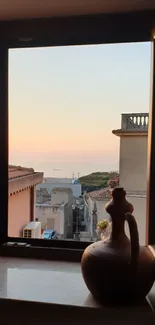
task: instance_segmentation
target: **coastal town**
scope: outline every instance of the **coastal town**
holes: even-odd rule
[[[73,172],[73,177],[69,178],[44,177],[44,172],[36,172],[31,168],[27,168],[19,166],[9,166],[9,209],[8,232],[10,237],[36,238],[48,239],[55,240],[59,239],[86,241],[94,241],[98,239],[98,229],[102,226],[104,230],[108,227],[104,225],[110,224],[110,217],[105,210],[105,205],[111,198],[111,192],[114,187],[121,186],[126,190],[127,198],[133,205],[135,210],[135,217],[139,228],[140,240],[141,244],[145,243],[146,220],[146,184],[147,160],[148,113],[139,113],[135,114],[122,114],[121,128],[111,131],[114,135],[120,137],[120,146],[119,171],[103,172],[95,172],[89,175],[76,177]],[[139,170],[139,163],[141,167]]]

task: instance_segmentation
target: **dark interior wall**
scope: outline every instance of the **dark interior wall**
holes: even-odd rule
[[[16,21],[0,22],[0,41],[12,47],[24,47],[33,46],[70,45],[112,43],[131,42],[150,41],[151,37],[151,32],[154,27],[155,21],[155,11],[145,11],[133,13],[118,14],[108,14],[85,16],[65,17],[46,19],[36,19]]]

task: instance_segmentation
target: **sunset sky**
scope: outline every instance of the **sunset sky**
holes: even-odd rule
[[[46,176],[65,177],[71,177],[73,172],[83,175],[92,172],[99,171],[118,170],[119,148],[119,138],[113,135],[111,131],[120,127],[121,121],[121,113],[149,112],[150,60],[150,43],[130,44],[63,47],[9,50],[9,97],[10,151],[10,163],[31,167],[44,172]],[[55,167],[62,170],[59,172],[54,172]]]

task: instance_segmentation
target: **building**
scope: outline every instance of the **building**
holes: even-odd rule
[[[96,233],[96,228],[97,222],[103,219],[106,219],[110,221],[110,217],[108,213],[106,212],[105,207],[106,203],[111,199],[111,188],[107,188],[95,191],[90,192],[85,194],[84,197],[85,202],[84,209],[84,217],[86,225],[87,232],[89,232],[91,239],[96,238],[97,234]]]
[[[51,202],[51,196],[48,192],[46,188],[39,188],[41,189],[36,189],[36,203],[39,204],[50,204]]]
[[[71,189],[73,194],[72,196],[76,198],[78,198],[81,194],[82,190],[81,189],[81,184],[80,184],[76,181],[72,179],[60,178],[45,178],[43,183],[37,185],[36,190],[39,191],[42,189],[46,189],[50,197],[53,189],[58,187],[61,188],[69,188]],[[38,195],[42,196],[43,195],[38,193],[40,192],[37,193],[38,197],[40,196]],[[40,203],[46,203],[44,202],[37,202]]]
[[[71,188],[66,188],[56,187],[58,188],[53,188],[51,195],[51,204],[54,205],[67,205],[66,208],[67,212],[66,216],[66,220],[64,220],[65,224],[65,227],[69,228],[64,231],[67,233],[67,238],[72,238],[73,236],[73,212],[72,207],[73,197],[73,193]]]
[[[19,166],[15,166],[9,165],[9,187],[8,210],[8,235],[11,237],[23,237],[23,229],[27,224],[35,219],[35,212],[36,190],[36,184],[43,182],[43,173],[36,172],[31,168],[26,168]]]
[[[53,189],[51,195],[51,202],[48,204],[36,204],[36,216],[38,220],[42,223],[42,229],[43,229],[47,228],[56,230],[59,239],[72,238],[73,236],[73,220],[72,199],[72,195],[73,197],[72,190],[69,188],[59,188],[59,187]]]
[[[145,244],[146,230],[146,198],[147,176],[147,158],[148,136],[148,120],[149,118],[148,113],[138,113],[136,114],[122,114],[122,118],[121,129],[113,130],[113,134],[120,137],[120,148],[119,171],[119,182],[120,186],[124,187],[127,193],[127,199],[133,204],[134,208],[134,215],[138,224],[140,244]]]
[[[36,215],[37,219],[41,222],[42,227],[42,231],[45,229],[53,229],[56,231],[58,239],[64,239],[69,237],[70,233],[70,229],[68,217],[68,204],[66,203],[64,204],[57,204],[53,205],[43,204],[36,204]]]
[[[44,177],[44,183],[57,183],[61,184],[61,183],[65,184],[63,183],[67,184],[71,184],[73,182],[73,178],[68,178],[54,177]]]

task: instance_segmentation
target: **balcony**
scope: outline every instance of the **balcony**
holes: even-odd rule
[[[122,114],[122,118],[121,127],[122,130],[137,130],[148,131],[149,114],[147,113],[132,113],[130,114]]]
[[[122,114],[121,129],[117,129],[112,131],[112,133],[119,136],[120,135],[125,133],[128,134],[139,133],[143,135],[147,135],[148,133],[149,115],[148,113],[133,113],[129,114]]]

